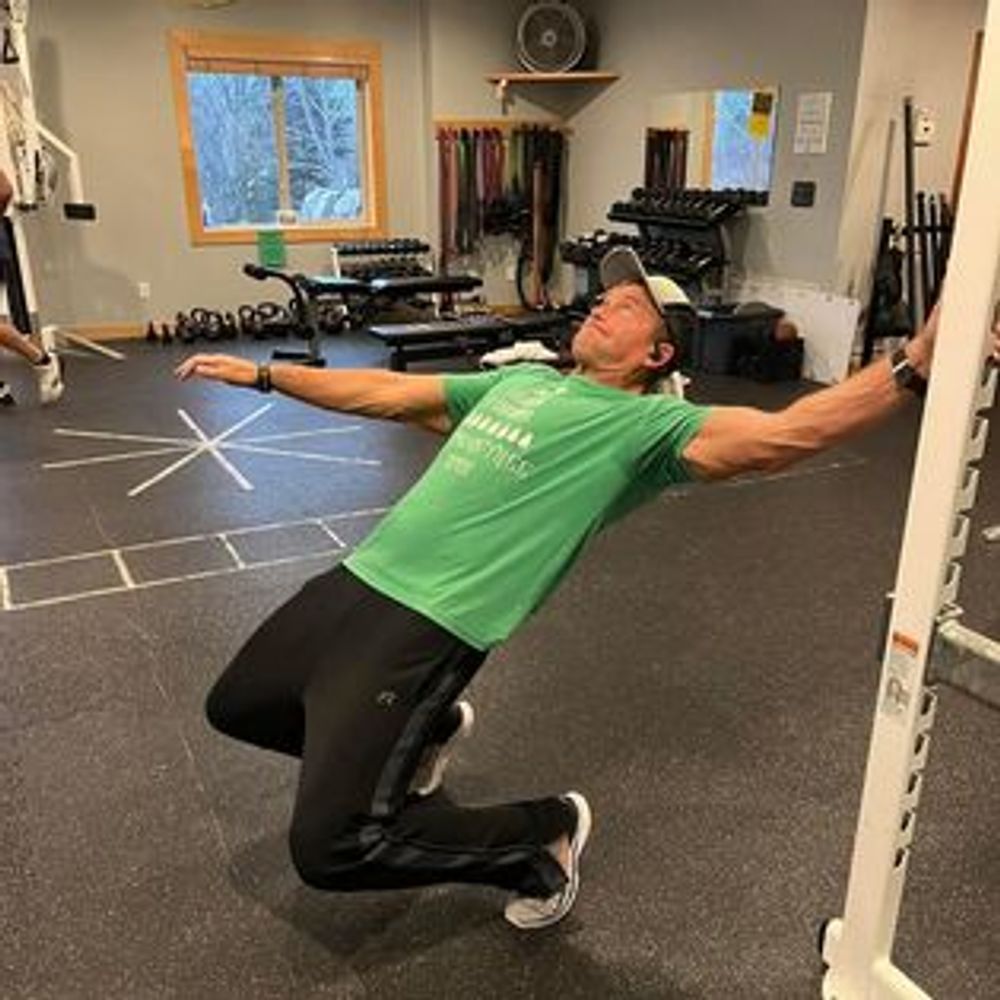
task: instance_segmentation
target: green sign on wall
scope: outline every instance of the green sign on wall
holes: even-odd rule
[[[258,230],[257,235],[258,261],[261,266],[275,268],[283,268],[286,263],[286,245],[283,232],[277,229],[271,230]]]

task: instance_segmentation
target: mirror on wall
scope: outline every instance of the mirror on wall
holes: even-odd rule
[[[772,177],[778,98],[777,87],[760,87],[749,89],[722,89],[662,95],[651,102],[646,131],[644,186],[648,188],[717,190],[738,189],[757,193],[756,204],[766,204]]]

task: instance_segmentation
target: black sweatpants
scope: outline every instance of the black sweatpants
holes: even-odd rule
[[[484,883],[533,896],[546,896],[561,888],[566,876],[545,847],[572,827],[574,810],[559,797],[477,808],[458,807],[439,793],[421,799],[407,791],[423,750],[451,727],[449,711],[486,656],[423,616],[384,596],[339,566],[311,580],[260,626],[214,685],[205,707],[211,725],[229,736],[303,760],[289,838],[293,864],[306,884],[333,891],[411,887],[443,882]]]

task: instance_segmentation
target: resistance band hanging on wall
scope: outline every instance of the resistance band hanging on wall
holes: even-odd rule
[[[646,132],[645,165],[645,188],[650,189],[682,189],[686,186],[687,164],[687,155],[689,136],[688,131],[683,129],[662,129],[648,128]]]
[[[551,275],[558,241],[565,136],[559,128],[537,124],[462,126],[442,124],[437,129],[439,164],[440,254],[442,271],[452,258],[474,252],[485,235],[511,234],[521,241],[521,256],[532,257],[536,284],[544,285]]]

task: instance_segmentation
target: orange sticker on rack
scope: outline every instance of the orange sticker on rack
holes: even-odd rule
[[[917,656],[919,652],[920,646],[917,640],[901,632],[895,631],[892,636],[892,643],[895,648],[912,656]]]

